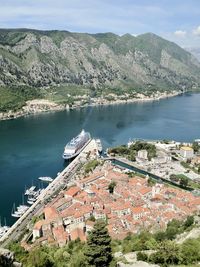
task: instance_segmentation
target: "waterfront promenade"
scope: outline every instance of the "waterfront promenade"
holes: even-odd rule
[[[31,222],[32,218],[40,213],[40,212],[44,207],[46,202],[48,202],[48,199],[52,197],[57,194],[61,190],[67,187],[68,184],[71,180],[77,169],[81,163],[82,162],[86,160],[86,157],[88,153],[89,152],[95,149],[96,149],[96,143],[94,139],[92,139],[84,146],[80,154],[51,182],[39,196],[37,200],[12,226],[8,231],[0,240],[0,247],[4,247],[9,244],[12,240],[16,240],[23,234],[26,229],[27,225]]]

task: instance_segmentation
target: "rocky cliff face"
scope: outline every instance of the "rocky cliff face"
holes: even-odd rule
[[[14,253],[6,249],[0,248],[0,266],[3,267],[22,267],[22,264],[15,261],[14,258]]]
[[[190,48],[186,48],[186,50],[195,56],[199,61],[200,63],[200,47],[192,47]]]
[[[146,34],[135,37],[127,34],[121,37],[112,33],[98,34],[91,34],[73,33],[61,31],[43,31],[16,29],[18,30],[0,30],[0,85],[5,86],[19,85],[23,84],[35,87],[44,87],[62,84],[72,84],[83,85],[94,88],[106,87],[136,88],[148,90],[154,88],[163,90],[174,89],[190,89],[193,87],[198,87],[200,83],[200,63],[189,53],[185,51],[173,43],[167,41],[153,34]]]

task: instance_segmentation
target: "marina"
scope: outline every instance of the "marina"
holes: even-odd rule
[[[37,186],[33,185],[32,186],[26,189],[25,189],[24,196],[23,195],[22,196],[22,205],[21,203],[18,207],[14,202],[12,209],[11,214],[12,217],[17,219],[21,217],[30,207],[30,205],[33,205],[37,200],[39,196],[39,195],[45,190],[41,188],[37,189]],[[54,180],[50,177],[40,177],[37,179],[44,181],[48,180],[46,181],[49,183],[53,181]],[[24,197],[25,195],[27,198],[26,197],[27,206],[25,203]],[[2,235],[3,237],[3,234]]]
[[[0,242],[3,247],[7,245],[10,239],[11,240],[16,239],[20,236],[20,231],[23,231],[25,226],[32,218],[33,211],[35,215],[44,207],[45,200],[55,195],[57,191],[59,191],[67,186],[68,182],[70,182],[70,179],[77,169],[81,163],[82,160],[86,160],[87,153],[96,149],[96,143],[94,140],[90,140],[87,144],[81,151],[79,155],[61,172],[59,174],[46,188],[42,190],[38,196],[36,201],[21,215],[21,213],[19,218],[5,234],[0,238]],[[18,215],[17,209],[13,209],[13,213],[14,215],[16,211],[16,218]]]
[[[22,194],[22,204],[20,204],[17,208],[14,202],[13,206],[11,216],[17,219],[23,218],[27,212],[33,209],[34,205],[38,204],[42,201],[44,201],[44,196],[50,195],[54,192],[57,187],[57,190],[59,185],[59,188],[61,183],[56,184],[55,182],[56,182],[61,176],[63,181],[65,177],[67,172],[66,169],[68,169],[68,171],[71,175],[71,171],[75,169],[75,165],[80,163],[81,162],[75,163],[75,160],[61,172],[58,172],[57,176],[55,180],[47,176],[37,178],[42,181],[48,182],[49,184],[46,189],[41,189],[40,187],[37,191],[37,187],[33,185],[30,188],[26,189],[23,196]],[[80,156],[81,152],[86,153],[82,151],[87,150],[89,153],[90,149],[90,143],[92,143],[92,149],[96,149],[97,144],[94,140],[90,139],[78,150],[80,150],[78,154],[76,154]],[[2,232],[0,238],[4,238],[7,232],[10,228],[5,228],[8,229],[0,232]],[[30,206],[24,204],[24,194],[26,197],[27,195],[27,202]],[[13,228],[18,224],[18,220],[13,226]],[[66,187],[65,182],[64,184],[62,180],[62,186]]]

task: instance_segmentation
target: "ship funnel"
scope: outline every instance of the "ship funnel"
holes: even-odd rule
[[[80,134],[83,135],[85,134],[85,132],[83,128]]]

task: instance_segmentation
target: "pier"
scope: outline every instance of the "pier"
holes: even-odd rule
[[[58,175],[45,189],[39,196],[35,203],[14,223],[4,236],[0,238],[0,246],[3,247],[7,246],[12,240],[17,240],[23,233],[27,226],[30,222],[33,217],[37,215],[42,211],[44,207],[46,202],[48,202],[48,199],[52,197],[56,194],[63,189],[67,187],[68,184],[71,180],[77,169],[80,165],[82,162],[86,161],[86,159],[88,152],[93,151],[95,148],[97,151],[97,146],[95,140],[91,138],[86,144],[82,149],[82,150],[78,156],[60,173]]]

